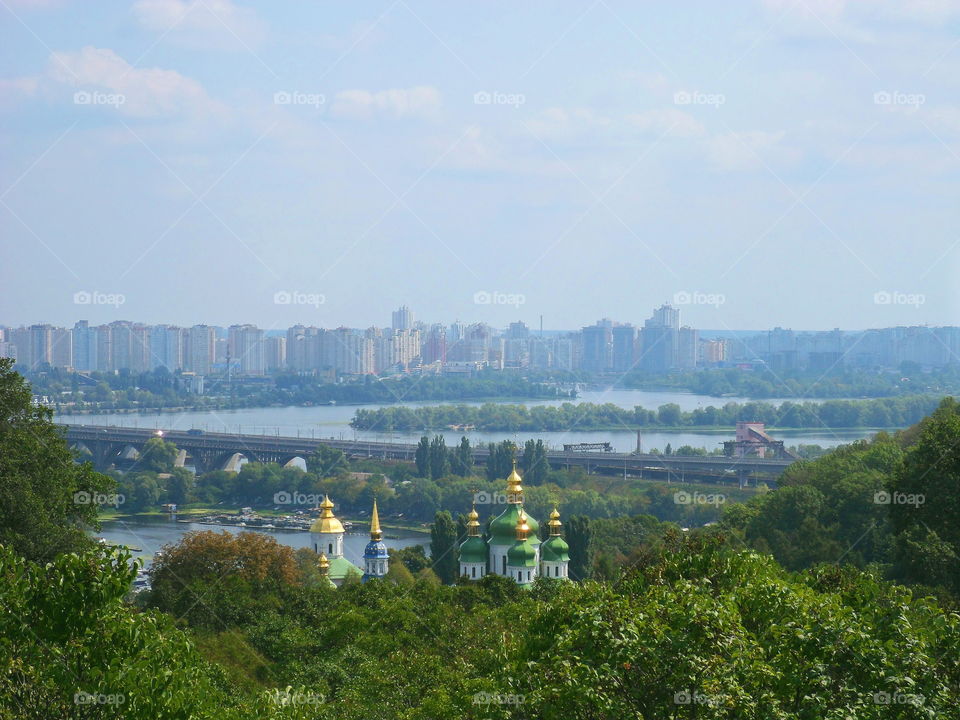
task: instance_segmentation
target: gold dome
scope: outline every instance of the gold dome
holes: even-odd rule
[[[548,525],[551,536],[559,536],[561,531],[562,524],[560,520],[560,515],[556,506],[550,515],[550,519],[547,524]]]
[[[526,540],[530,532],[530,528],[527,522],[527,518],[525,513],[521,512],[518,517],[516,528],[516,539],[519,541]]]
[[[320,517],[314,522],[310,529],[311,533],[345,533],[343,525],[334,515],[332,511],[334,504],[326,495],[324,500],[319,506],[321,513]]]
[[[467,517],[468,521],[466,524],[468,537],[478,537],[480,534],[479,514],[477,513],[474,505]]]
[[[330,562],[325,554],[321,552],[319,556],[318,562],[318,566],[320,574],[324,576],[328,575],[330,566]]]
[[[507,479],[507,502],[515,504],[523,502],[523,496],[522,479],[516,468],[516,461],[514,458],[512,471]]]

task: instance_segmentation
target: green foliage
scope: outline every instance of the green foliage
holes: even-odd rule
[[[60,432],[52,423],[51,411],[32,404],[30,389],[19,374],[13,371],[11,359],[0,358],[0,542],[28,558],[46,562],[61,552],[71,552],[89,546],[90,541],[82,528],[86,526],[95,527],[99,502],[118,502],[111,479],[94,471],[89,463],[76,464]]]
[[[168,473],[173,471],[178,452],[174,443],[165,441],[161,438],[155,437],[150,439],[145,443],[136,466],[137,468],[157,473]]]
[[[401,407],[362,408],[357,410],[351,424],[355,429],[386,431],[415,431],[425,429],[441,429],[454,425],[474,425],[479,431],[534,432],[580,430],[655,428],[730,428],[740,421],[761,421],[771,427],[820,429],[824,428],[903,427],[917,422],[936,407],[938,399],[929,394],[865,400],[828,400],[820,403],[787,401],[779,405],[764,402],[726,403],[720,407],[710,406],[683,412],[677,404],[667,404],[654,411],[639,406],[629,409],[610,403],[603,404],[566,402],[558,406],[533,406],[499,403],[485,403],[481,405],[438,405],[413,408]]]
[[[457,552],[458,542],[457,527],[448,511],[441,511],[436,513],[435,519],[431,529],[431,556],[433,569],[444,584],[452,584],[458,576],[458,557]]]

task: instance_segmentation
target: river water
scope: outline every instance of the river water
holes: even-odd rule
[[[156,552],[165,545],[177,543],[186,532],[197,530],[227,531],[233,533],[252,531],[269,534],[280,543],[297,549],[311,546],[310,532],[280,529],[266,530],[251,527],[247,528],[211,525],[189,522],[178,522],[169,517],[137,516],[102,522],[98,536],[113,544],[139,548],[133,555],[144,559],[148,564]],[[397,549],[418,544],[422,545],[429,556],[430,535],[400,530],[386,529],[384,541],[388,548]],[[344,534],[344,554],[346,559],[363,569],[363,551],[369,540],[369,534],[359,530]]]
[[[421,432],[394,432],[356,431],[348,425],[359,407],[372,409],[386,405],[343,405],[300,407],[299,406],[141,414],[57,415],[57,422],[93,425],[117,425],[171,430],[202,429],[209,431],[387,441],[415,443],[421,437]],[[610,442],[617,451],[628,452],[637,449],[638,438],[635,430],[628,428],[610,431],[582,431],[574,429],[562,432],[490,432],[442,430],[447,446],[456,445],[465,434],[473,445],[504,440],[524,441],[531,438],[543,440],[550,448],[559,449],[566,443]],[[651,410],[668,403],[677,403],[685,412],[712,405],[721,406],[728,402],[749,402],[748,398],[718,398],[681,392],[619,389],[582,391],[574,402],[607,403],[630,409],[640,406]],[[639,440],[642,450],[664,449],[668,443],[674,448],[685,445],[711,450],[719,447],[724,440],[732,439],[731,432],[714,433],[697,430],[678,432],[644,432]],[[773,433],[776,438],[784,440],[787,446],[803,443],[832,447],[868,436],[864,431],[836,431],[822,429],[818,430]],[[571,400],[526,400],[513,403],[529,406],[558,406]],[[401,404],[411,408],[449,404],[450,400],[433,402],[410,402]],[[764,401],[779,405],[784,399],[771,399]],[[455,404],[480,405],[480,401]]]

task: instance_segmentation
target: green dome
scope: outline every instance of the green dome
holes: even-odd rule
[[[459,552],[459,559],[461,563],[486,563],[488,553],[486,544],[481,537],[469,537],[460,545]]]
[[[569,549],[568,545],[562,537],[557,534],[548,538],[541,546],[541,560],[550,562],[569,561]]]
[[[530,541],[526,539],[524,540],[515,540],[513,545],[509,549],[507,554],[508,562],[508,567],[536,567],[536,549]]]
[[[523,511],[522,504],[511,504],[490,523],[490,543],[496,545],[508,545],[516,542],[516,528],[519,515]],[[532,544],[536,545],[540,543],[538,536],[539,523],[527,513],[526,517],[530,532],[529,537]]]

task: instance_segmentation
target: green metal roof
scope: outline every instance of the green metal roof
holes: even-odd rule
[[[562,537],[557,535],[549,537],[541,546],[541,559],[545,561],[557,562],[558,561],[569,561],[569,549],[568,545]]]
[[[528,538],[524,540],[516,540],[507,553],[507,563],[508,569],[511,567],[520,567],[527,568],[536,566],[536,549],[532,544]]]
[[[469,537],[460,545],[459,552],[459,556],[460,562],[469,563],[487,563],[488,550],[486,544],[481,537]]]
[[[523,511],[522,504],[509,504],[505,510],[490,523],[491,544],[502,545],[512,544],[516,539],[516,527],[519,514]],[[530,541],[535,545],[540,543],[538,536],[539,523],[527,513],[527,523],[530,529]]]
[[[344,579],[351,571],[361,576],[363,575],[363,571],[343,557],[329,559],[330,564],[329,573],[329,577],[335,579]]]

